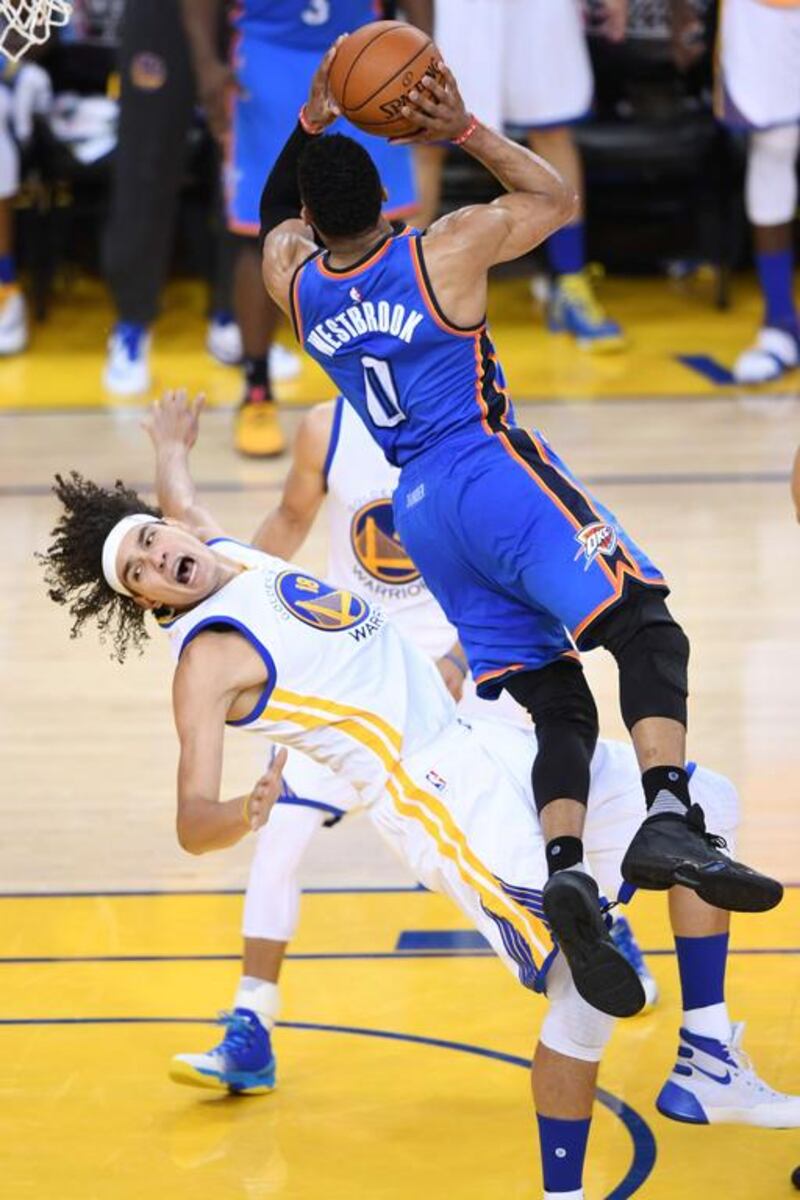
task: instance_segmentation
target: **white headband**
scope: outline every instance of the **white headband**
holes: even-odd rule
[[[102,549],[102,571],[107,583],[117,593],[130,597],[134,594],[127,588],[118,575],[116,563],[120,545],[125,536],[130,530],[143,524],[158,523],[158,518],[152,515],[138,513],[127,516],[118,521],[107,535]]]

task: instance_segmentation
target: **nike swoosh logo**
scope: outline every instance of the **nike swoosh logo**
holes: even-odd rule
[[[729,1071],[722,1076],[716,1075],[694,1064],[694,1069],[714,1081],[723,1086],[728,1085],[733,1081]]]

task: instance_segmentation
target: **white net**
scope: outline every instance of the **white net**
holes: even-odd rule
[[[65,25],[71,16],[72,6],[70,0],[0,0],[0,53],[16,63],[32,45],[42,44],[48,39],[52,28]]]

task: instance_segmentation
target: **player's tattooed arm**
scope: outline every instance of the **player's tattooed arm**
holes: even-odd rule
[[[266,669],[257,652],[238,634],[203,632],[189,645],[181,657],[173,682],[173,711],[180,744],[178,780],[177,835],[182,848],[195,855],[233,845],[250,831],[264,823],[280,790],[280,774],[285,757],[278,756],[252,793],[225,801],[220,800],[225,724],[231,714],[238,715],[237,702],[248,704],[248,694],[262,688],[266,682]]]
[[[285,559],[292,559],[303,544],[321,507],[326,491],[325,464],[331,439],[335,406],[332,402],[315,406],[308,412],[299,426],[295,439],[291,464],[278,506],[265,517],[252,539],[253,547]]]
[[[156,490],[159,506],[165,516],[181,522],[204,541],[225,533],[209,511],[197,503],[195,486],[189,468],[189,454],[196,441],[199,427],[199,415],[204,403],[202,394],[190,399],[183,388],[165,392],[163,396],[155,401],[142,423],[153,444],[155,455]]]
[[[576,193],[543,158],[479,123],[466,110],[454,77],[446,66],[440,63],[440,76],[409,92],[409,102],[401,112],[419,124],[421,133],[405,142],[455,140],[463,149],[487,167],[509,193],[486,205],[473,205],[447,215],[432,225],[425,236],[425,259],[435,294],[447,317],[457,324],[471,324],[481,320],[485,311],[487,270],[495,264],[516,258],[534,248],[573,217],[577,211]]]

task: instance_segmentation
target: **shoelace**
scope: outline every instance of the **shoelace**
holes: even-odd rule
[[[236,1013],[223,1011],[218,1015],[218,1023],[224,1027],[226,1032],[222,1042],[214,1049],[218,1051],[243,1051],[247,1050],[252,1040],[252,1028],[248,1019]]]
[[[716,849],[727,849],[727,840],[722,836],[708,832],[706,828],[704,812],[699,804],[691,804],[687,814],[687,824],[692,831],[701,835],[708,845]]]

